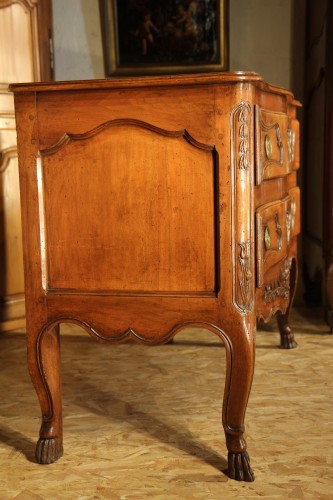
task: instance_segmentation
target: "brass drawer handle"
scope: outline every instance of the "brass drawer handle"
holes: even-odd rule
[[[289,157],[289,163],[292,164],[294,163],[295,155],[295,148],[296,136],[295,131],[291,130],[293,129],[288,128],[287,133],[287,141]]]
[[[266,133],[265,138],[264,145],[266,157],[269,161],[272,157],[272,144],[270,136],[267,134]]]
[[[266,226],[264,232],[264,237],[265,249],[268,251],[271,245],[270,232],[269,226]]]

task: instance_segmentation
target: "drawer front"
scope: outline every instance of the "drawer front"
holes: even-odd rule
[[[287,197],[280,201],[271,203],[258,208],[256,215],[256,230],[257,260],[256,264],[257,268],[257,286],[260,287],[263,285],[267,271],[286,258],[291,241],[300,231],[300,195],[299,188],[295,187],[290,192]]]
[[[286,114],[282,113],[265,110],[256,105],[256,110],[255,115],[256,119],[255,123],[256,145],[256,183],[259,184],[263,181],[269,179],[286,176],[294,169],[298,168],[299,164],[299,125],[297,120],[290,120]]]

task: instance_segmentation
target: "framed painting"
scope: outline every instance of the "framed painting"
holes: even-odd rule
[[[103,43],[104,58],[106,75],[143,75],[217,71],[225,71],[228,67],[228,43],[227,0],[99,0]]]

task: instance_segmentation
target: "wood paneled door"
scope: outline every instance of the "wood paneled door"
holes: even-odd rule
[[[50,0],[0,0],[0,331],[10,330],[25,325],[24,285],[20,205],[15,120],[13,98],[7,91],[8,84],[15,82],[26,82],[52,79],[52,41],[51,4]]]

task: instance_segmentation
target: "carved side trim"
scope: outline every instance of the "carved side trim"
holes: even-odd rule
[[[254,302],[254,257],[253,253],[254,229],[251,214],[253,210],[253,169],[251,163],[251,153],[250,149],[251,139],[251,127],[252,113],[250,104],[242,100],[232,111],[230,116],[231,146],[230,154],[231,158],[231,182],[232,216],[231,233],[233,257],[233,304],[238,311],[245,315],[252,310]]]
[[[160,128],[146,122],[135,119],[126,118],[122,119],[118,119],[110,120],[90,130],[80,134],[65,133],[57,143],[39,152],[42,156],[51,155],[59,151],[69,143],[72,141],[78,141],[87,140],[109,128],[123,126],[130,126],[139,127],[164,136],[177,138],[182,137],[193,146],[208,151],[212,151],[215,149],[213,145],[209,145],[201,143],[192,137],[186,129],[175,131],[171,131]]]
[[[12,147],[4,149],[5,150],[0,151],[0,174],[1,174],[6,170],[9,165],[11,159],[15,158],[18,155],[16,146],[12,146]]]
[[[263,300],[265,305],[266,305],[274,301],[277,297],[281,297],[287,302],[289,302],[290,292],[290,272],[293,259],[289,258],[285,260],[283,267],[281,267],[279,277],[277,281],[264,285]]]
[[[249,134],[248,121],[250,109],[242,100],[240,107],[239,115],[238,120],[240,125],[239,128],[239,168],[247,170],[249,167],[250,162],[249,159]]]

